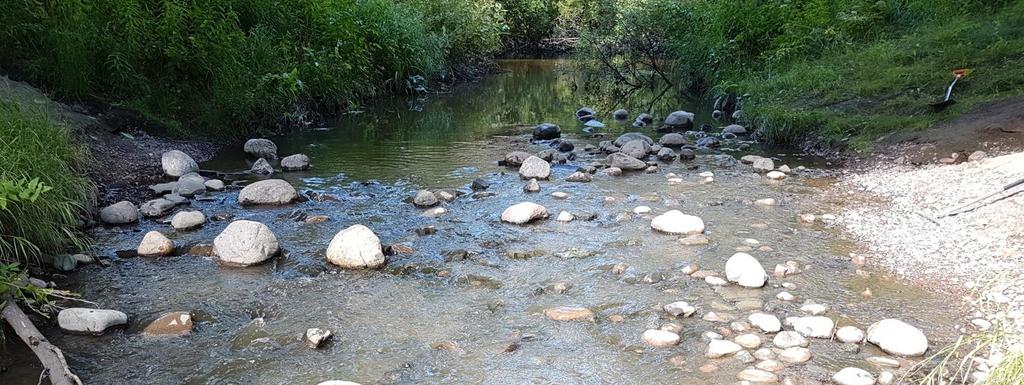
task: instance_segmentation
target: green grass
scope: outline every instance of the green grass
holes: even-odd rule
[[[78,230],[81,224],[80,218],[93,205],[95,187],[81,174],[86,155],[83,148],[73,139],[67,127],[54,121],[41,107],[17,103],[0,98],[0,147],[5,150],[0,152],[0,186],[35,179],[50,188],[35,199],[23,199],[7,202],[0,210],[0,263],[31,262],[43,255],[81,251],[88,243],[87,238]],[[16,187],[3,189],[8,192],[26,190]]]
[[[750,73],[739,82],[736,88],[753,95],[752,102],[745,104],[745,114],[763,128],[768,141],[791,142],[809,135],[820,135],[834,141],[849,142],[853,149],[865,149],[874,138],[893,131],[922,129],[965,112],[979,103],[1024,94],[1024,72],[1019,69],[1024,56],[1024,5],[1020,3],[983,15],[950,16],[944,22],[916,27],[899,37],[853,46],[835,54],[795,63],[779,71]],[[934,112],[927,104],[940,100],[952,78],[951,69],[969,68],[974,71],[956,86],[953,97],[959,102],[943,112]]]

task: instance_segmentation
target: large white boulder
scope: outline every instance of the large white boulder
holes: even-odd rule
[[[924,354],[928,347],[929,341],[923,332],[919,329],[902,321],[895,319],[884,319],[871,325],[867,330],[866,337],[867,341],[878,346],[884,351],[890,354],[900,356],[920,356]]]
[[[222,262],[233,265],[247,266],[262,263],[277,254],[280,250],[277,239],[269,227],[262,223],[245,220],[238,220],[229,224],[214,240],[213,252]]]
[[[178,177],[193,172],[198,171],[198,165],[194,159],[184,152],[177,150],[173,150],[162,153],[161,157],[161,165],[165,174],[172,177]]]
[[[537,156],[531,156],[524,160],[519,169],[520,176],[524,179],[538,179],[543,180],[549,178],[551,171],[550,164]]]
[[[677,210],[671,210],[652,219],[651,226],[654,229],[663,232],[673,234],[696,234],[703,233],[705,226],[703,220],[696,216],[684,214]]]
[[[102,309],[80,308],[68,308],[60,311],[57,317],[58,324],[62,330],[74,333],[93,334],[101,334],[107,329],[114,326],[123,325],[127,323],[127,315],[121,311]]]
[[[239,192],[238,201],[240,205],[281,205],[289,203],[297,199],[298,195],[294,187],[286,181],[278,179],[269,179],[256,182],[246,186]]]
[[[751,288],[758,288],[763,287],[768,278],[767,273],[758,261],[753,257],[745,253],[736,253],[727,260],[725,267],[726,277],[729,281],[734,282],[744,287]]]
[[[501,221],[514,224],[524,224],[534,220],[548,217],[548,213],[545,207],[532,202],[522,202],[507,208],[501,215]]]
[[[357,223],[337,233],[332,240],[326,252],[326,257],[329,262],[340,267],[353,269],[376,268],[384,264],[385,260],[380,241],[376,234],[371,229]]]

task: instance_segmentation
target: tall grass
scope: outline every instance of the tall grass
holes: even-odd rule
[[[23,193],[35,191],[38,195],[23,194],[21,199],[6,199],[0,211],[0,263],[29,262],[44,254],[63,253],[82,250],[88,243],[87,239],[79,230],[81,223],[80,218],[93,203],[94,193],[92,183],[83,176],[81,167],[86,156],[81,146],[77,144],[65,126],[55,123],[42,110],[6,101],[0,101],[0,149],[0,184],[7,193]],[[30,188],[33,180],[37,181],[35,185],[46,188]]]
[[[235,0],[213,1],[183,0],[68,0],[64,1],[0,0],[0,64],[64,96],[104,101],[124,105],[170,124],[183,134],[201,132],[225,135],[242,135],[298,119],[309,110],[331,111],[349,105],[359,99],[400,89],[409,75],[437,76],[453,65],[496,52],[503,27],[503,9],[492,0],[418,0],[400,3],[390,0]]]

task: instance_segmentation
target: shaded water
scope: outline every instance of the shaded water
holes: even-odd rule
[[[572,114],[580,104],[594,104],[565,76],[551,71],[555,61],[505,62],[510,71],[448,94],[414,101],[401,98],[341,119],[327,130],[309,131],[275,139],[282,154],[305,152],[317,168],[308,172],[279,174],[301,190],[333,195],[338,201],[308,201],[285,207],[239,209],[236,188],[191,203],[209,216],[223,212],[269,224],[286,253],[264,265],[246,268],[223,267],[208,257],[187,254],[162,258],[114,258],[112,267],[86,266],[62,284],[101,305],[129,313],[130,327],[98,337],[66,335],[52,327],[43,327],[88,384],[311,384],[335,378],[369,384],[731,384],[745,365],[732,358],[706,360],[703,333],[728,325],[699,319],[711,310],[744,318],[753,311],[738,308],[760,301],[779,317],[802,314],[798,307],[807,300],[828,304],[839,325],[865,326],[881,318],[898,317],[922,328],[937,344],[948,339],[958,315],[949,309],[949,299],[876,276],[863,277],[846,261],[852,245],[829,228],[796,224],[797,213],[817,210],[815,197],[824,187],[820,180],[797,177],[771,184],[745,166],[719,167],[707,153],[692,162],[662,164],[659,174],[637,173],[615,178],[598,175],[592,183],[565,183],[563,178],[593,159],[582,153],[577,161],[557,166],[539,194],[525,194],[517,174],[494,162],[511,150],[538,151],[549,147],[528,142],[529,124],[554,120],[578,146],[600,140],[583,135]],[[772,281],[764,290],[716,288],[678,272],[689,262],[721,273],[726,259],[749,237],[772,249],[751,252],[767,269],[791,259],[810,266],[801,274]],[[371,227],[385,244],[405,244],[415,252],[391,257],[381,271],[344,271],[326,264],[322,252],[336,232],[357,222]],[[147,220],[136,227],[97,230],[102,256],[135,247],[146,230],[163,230],[182,250],[193,244],[209,243],[228,223],[212,221],[197,231],[174,233],[169,225]],[[867,345],[858,353],[841,352],[839,343],[814,339],[812,362],[788,366],[779,375],[818,379],[847,365],[871,368],[863,359],[880,352]],[[420,187],[468,189],[468,182],[478,176],[491,181],[490,195],[467,195],[446,206],[449,212],[438,218],[426,218],[406,200]],[[675,208],[704,218],[711,245],[682,246],[676,237],[651,231],[651,216]],[[526,199],[545,205],[553,216],[562,210],[595,219],[561,223],[550,219],[524,227],[499,222],[502,209]],[[192,310],[199,321],[193,334],[180,338],[154,338],[141,335],[140,329],[163,312]],[[682,344],[670,349],[647,349],[640,340],[642,331],[671,323],[681,326]],[[594,322],[554,322],[543,316],[543,308],[566,305],[586,306],[598,314]],[[327,328],[335,332],[334,340],[321,350],[306,349],[300,338],[307,327]],[[231,149],[202,168],[226,171],[247,169],[238,149]],[[664,303],[686,300],[698,308],[694,318],[674,319],[660,310]],[[15,370],[0,375],[3,384],[35,384],[37,371]],[[797,300],[788,304],[774,299],[782,282],[794,282]],[[325,224],[307,224],[289,218],[294,212],[331,217]],[[666,99],[656,112],[697,108]],[[752,200],[771,197],[781,202],[774,208],[754,206]],[[699,184],[698,172],[715,171],[715,183]],[[696,369],[710,361],[722,369],[706,375]],[[544,289],[559,281],[570,286],[563,294]],[[652,215],[631,214],[638,204],[652,207]],[[684,183],[668,184],[665,173],[681,174]],[[434,225],[437,234],[419,236],[415,230]],[[621,276],[610,270],[619,262],[630,266]],[[563,201],[548,195],[555,190],[572,194]],[[31,357],[21,357],[12,368],[32,362]],[[857,294],[871,287],[873,298]]]

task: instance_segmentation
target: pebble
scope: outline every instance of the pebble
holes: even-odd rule
[[[856,327],[852,326],[844,326],[837,329],[835,334],[836,338],[840,341],[846,343],[858,343],[862,342],[865,336],[864,331]]]
[[[678,301],[665,305],[663,308],[666,312],[674,316],[690,317],[694,313],[696,309],[691,305],[686,302],[682,301]]]
[[[591,321],[594,317],[594,313],[589,309],[581,307],[565,306],[550,308],[544,310],[544,313],[549,319],[557,321]]]
[[[673,346],[679,343],[680,339],[679,335],[675,333],[667,331],[654,329],[643,331],[641,338],[644,343],[656,348],[665,348]]]
[[[570,194],[564,192],[558,191],[551,193],[551,196],[557,199],[565,199],[569,198]]]
[[[574,220],[575,216],[572,214],[566,211],[561,211],[557,217],[556,216],[556,221],[563,222],[570,222]]]
[[[771,171],[766,174],[766,177],[771,180],[780,180],[785,179],[787,175],[784,173],[780,171]]]
[[[762,198],[764,199],[759,199],[754,202],[756,205],[761,206],[775,206],[777,203],[775,199],[771,198]]]
[[[850,367],[848,367],[841,370],[832,376],[832,381],[839,385],[874,385],[876,381],[875,377],[868,372],[862,369]]]
[[[748,368],[738,373],[737,378],[744,381],[748,381],[758,383],[774,383],[778,382],[778,376],[771,372],[752,368]]]
[[[651,212],[652,211],[650,207],[646,206],[637,206],[637,207],[633,209],[633,213],[638,214],[646,214]]]
[[[713,340],[709,342],[708,349],[705,354],[705,357],[710,358],[719,358],[734,354],[744,349],[743,347],[736,343],[728,340]]]
[[[742,334],[734,337],[733,341],[743,347],[749,349],[756,349],[761,346],[762,342],[761,338],[757,334],[748,333],[746,334]]]
[[[772,342],[774,346],[781,349],[785,349],[795,347],[805,347],[809,345],[809,341],[802,335],[794,331],[782,331],[775,335]]]
[[[303,336],[303,340],[306,346],[312,349],[316,349],[320,347],[324,342],[332,337],[333,333],[329,330],[317,328],[310,328],[305,331]]]
[[[792,294],[786,291],[782,291],[776,295],[776,298],[782,301],[787,301],[785,302],[793,301],[797,298]]]
[[[777,353],[779,360],[789,363],[801,363],[809,361],[811,358],[811,354],[810,350],[804,347],[789,347]]]
[[[150,257],[154,257],[170,255],[174,250],[174,244],[168,238],[158,231],[150,231],[144,236],[137,249],[137,253],[139,256]]]
[[[756,326],[764,332],[771,333],[780,332],[782,324],[780,320],[775,315],[764,313],[754,313],[749,316],[748,319],[752,325]]]

